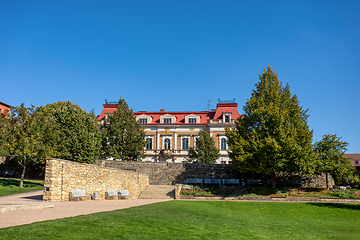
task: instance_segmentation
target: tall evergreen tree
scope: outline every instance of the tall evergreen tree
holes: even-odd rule
[[[214,140],[210,135],[205,126],[204,129],[200,131],[199,132],[199,137],[196,143],[196,147],[190,147],[188,151],[188,157],[190,162],[205,163],[215,163],[216,161],[219,157],[219,150],[216,148]]]
[[[348,143],[344,141],[343,142],[339,136],[338,138],[336,134],[323,135],[322,139],[314,144],[314,150],[316,154],[317,158],[317,173],[326,173],[326,182],[327,188],[329,188],[328,181],[328,174],[335,178],[336,183],[342,183],[347,177],[352,177],[356,167],[351,166],[350,161],[344,155],[347,149]]]
[[[288,83],[284,88],[277,77],[277,75],[269,65],[259,76],[259,81],[256,85],[255,89],[243,108],[245,114],[236,120],[236,126],[231,129],[226,129],[226,134],[231,150],[229,154],[233,165],[244,171],[262,174],[266,176],[271,176],[273,188],[275,188],[276,178],[276,174],[281,172],[294,173],[313,173],[314,169],[314,155],[312,149],[312,133],[307,124],[307,111],[302,108],[296,95],[292,95]]]
[[[102,157],[106,158],[121,159],[121,160],[134,161],[140,160],[140,159],[145,157],[144,150],[146,145],[145,136],[145,132],[141,128],[141,126],[134,115],[132,109],[129,109],[129,106],[123,98],[120,98],[118,103],[116,112],[106,118],[103,126],[102,127]]]

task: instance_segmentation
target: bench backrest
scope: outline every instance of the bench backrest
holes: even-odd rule
[[[114,190],[110,189],[112,190],[107,190],[108,194],[108,196],[114,196],[118,195],[116,190]]]
[[[207,184],[221,184],[221,179],[204,179],[204,183]]]
[[[128,190],[120,190],[121,196],[129,196],[129,194]]]
[[[72,192],[72,197],[78,197],[85,196],[85,190],[83,189],[73,189]]]
[[[202,184],[202,181],[204,180],[200,179],[186,179],[186,184],[193,183],[194,183],[197,184],[195,183]]]
[[[223,184],[239,184],[239,179],[223,179]]]

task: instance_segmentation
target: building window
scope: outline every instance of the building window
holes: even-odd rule
[[[171,123],[171,118],[164,118],[164,123]]]
[[[182,149],[184,150],[188,150],[189,144],[189,139],[187,138],[182,138]]]
[[[166,150],[170,149],[170,142],[171,144],[170,139],[166,138],[164,141],[164,149],[168,149]]]
[[[188,121],[189,119],[189,123],[196,123],[196,118],[189,118]]]
[[[146,124],[147,123],[147,119],[143,118],[141,119],[140,120],[140,124]]]
[[[356,160],[355,163],[357,166],[359,164],[358,160]]]
[[[152,138],[146,138],[147,146],[146,144],[146,149],[150,150],[151,148],[152,150]]]
[[[226,139],[224,138],[221,139],[221,144],[220,149],[222,150],[226,150],[227,148],[226,144],[227,146]]]
[[[225,116],[225,122],[230,122],[230,116],[226,115],[228,116]]]
[[[221,164],[226,164],[226,161],[221,161]]]
[[[199,137],[195,137],[194,140],[194,148],[196,149],[199,143]]]

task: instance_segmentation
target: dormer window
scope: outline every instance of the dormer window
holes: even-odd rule
[[[194,118],[189,118],[189,123],[197,123],[196,119],[197,120],[198,119]]]
[[[172,115],[168,114],[163,114],[165,115],[160,116],[160,123],[176,123],[176,117]]]
[[[231,113],[229,112],[223,112],[223,122],[228,123],[230,122],[231,118]]]
[[[200,123],[200,116],[194,114],[190,114],[190,115],[185,116],[185,123],[193,124]]]
[[[136,120],[140,122],[140,124],[144,124],[151,123],[152,121],[152,117],[148,115],[144,114],[140,114],[142,115],[136,116]]]

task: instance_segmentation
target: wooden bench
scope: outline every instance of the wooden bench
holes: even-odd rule
[[[222,181],[223,183],[223,187],[225,184],[232,185],[238,185],[236,186],[240,187],[240,183],[239,179],[223,179]]]
[[[14,174],[14,170],[6,170],[2,172],[2,175],[5,176],[9,176],[11,179]]]
[[[91,195],[87,195],[85,194],[85,190],[83,189],[73,189],[72,192],[72,199],[77,197],[79,202],[79,198],[82,197],[89,197],[91,201]]]
[[[120,194],[121,198],[132,196],[133,195],[130,195],[128,190],[120,190]]]
[[[111,197],[113,197],[114,200],[114,197],[122,196],[118,194],[117,191],[117,190],[110,189],[112,190],[107,190],[108,198],[109,199]]]
[[[219,184],[221,187],[221,179],[204,179],[204,184]]]
[[[186,184],[201,184],[201,188],[203,185],[203,179],[186,179]]]
[[[129,194],[128,190],[120,190],[120,194],[118,194],[117,190],[107,190],[108,196],[108,198],[113,197],[113,198],[116,197],[121,197],[123,199],[124,197],[133,196]]]

